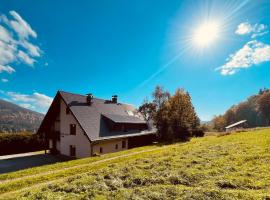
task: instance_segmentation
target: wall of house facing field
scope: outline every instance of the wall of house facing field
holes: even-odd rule
[[[91,156],[91,150],[90,143],[87,137],[84,133],[84,132],[81,128],[72,114],[66,114],[66,105],[62,99],[61,98],[60,107],[61,105],[60,114],[60,154],[70,156],[70,145],[75,145],[76,149],[76,156],[77,158],[81,158]],[[76,135],[70,135],[70,124],[76,124]]]
[[[98,154],[102,154],[115,152],[128,149],[128,139],[124,138],[123,139],[109,140],[102,141],[96,144],[92,144],[92,149],[93,153],[92,155]],[[125,148],[122,148],[122,141],[125,141],[126,145],[125,144]],[[100,148],[102,148],[102,152],[100,152]],[[117,149],[116,147],[117,144]]]

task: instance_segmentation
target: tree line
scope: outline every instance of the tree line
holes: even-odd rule
[[[188,92],[183,89],[177,89],[173,95],[160,86],[157,86],[152,94],[153,100],[149,102],[146,98],[139,109],[146,121],[153,121],[157,131],[158,138],[163,141],[169,141],[180,140],[184,141],[189,140],[193,136],[203,136],[204,134],[200,126],[200,120],[197,115],[191,101],[191,98]]]
[[[270,90],[265,88],[264,89],[260,89],[259,93],[250,97],[245,101],[233,106],[226,111],[223,115],[219,115],[214,117],[211,122],[212,126],[213,129],[219,131],[224,131],[226,126],[241,120],[247,120],[248,127],[270,126]]]
[[[17,133],[0,133],[0,156],[3,155],[13,154],[29,152],[41,150],[45,150],[45,142],[40,135],[34,134],[30,132],[21,132]]]

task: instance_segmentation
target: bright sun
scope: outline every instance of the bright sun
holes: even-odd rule
[[[212,43],[218,38],[219,34],[219,27],[217,23],[215,22],[206,22],[196,29],[193,36],[193,41],[197,46],[204,47],[208,46]]]

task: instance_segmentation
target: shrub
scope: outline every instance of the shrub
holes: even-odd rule
[[[23,132],[19,133],[1,133],[0,136],[0,155],[5,155],[12,154],[29,152],[33,151],[44,150],[45,144],[44,140],[39,136],[39,135],[27,132]]]
[[[196,137],[202,137],[206,134],[205,133],[202,129],[200,129],[192,131],[192,135]]]

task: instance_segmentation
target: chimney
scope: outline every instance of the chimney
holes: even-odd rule
[[[93,98],[93,97],[92,93],[88,93],[90,94],[87,94],[86,101],[89,106],[91,106]]]
[[[111,99],[112,103],[117,103],[117,98],[118,96],[117,95],[113,95],[112,97],[112,101]]]

